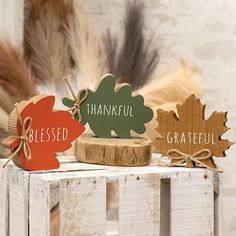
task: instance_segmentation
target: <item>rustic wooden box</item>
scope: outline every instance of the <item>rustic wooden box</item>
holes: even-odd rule
[[[0,169],[0,202],[0,235],[23,236],[29,235],[40,236],[55,235],[52,225],[51,209],[58,205],[57,218],[59,235],[68,236],[73,235],[77,236],[100,235],[138,235],[142,236],[157,235],[205,236],[219,234],[219,221],[218,217],[219,209],[219,176],[210,171],[203,169],[171,168],[161,168],[156,166],[154,157],[152,165],[145,167],[126,168],[91,165],[75,162],[73,158],[68,157],[61,161],[61,168],[54,171],[28,172],[22,170],[11,164],[5,169]],[[117,221],[110,222],[107,218],[107,187],[112,182],[118,189],[118,198],[117,207],[118,214]]]

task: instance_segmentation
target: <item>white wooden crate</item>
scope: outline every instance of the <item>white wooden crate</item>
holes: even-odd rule
[[[11,164],[5,170],[1,170],[0,215],[0,235],[39,236],[55,235],[55,229],[52,229],[53,222],[50,214],[53,207],[58,206],[57,215],[58,224],[57,229],[60,235],[86,236],[91,235],[138,235],[142,236],[157,235],[178,235],[182,236],[187,235],[219,235],[218,228],[218,205],[219,180],[218,175],[204,169],[170,168],[159,168],[154,163],[147,167],[126,168],[91,165],[76,162],[69,157],[61,161],[61,168],[53,171],[30,172],[24,171]],[[113,182],[118,189],[118,214],[117,221],[111,222],[107,220],[107,185]]]

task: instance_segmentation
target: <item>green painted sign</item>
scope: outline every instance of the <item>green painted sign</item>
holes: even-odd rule
[[[116,87],[116,78],[112,75],[106,75],[100,83],[95,92],[88,90],[83,90],[79,95],[77,101],[66,98],[63,98],[63,104],[71,109],[75,119],[80,120],[84,124],[88,123],[91,129],[97,137],[104,138],[110,138],[112,129],[120,138],[131,138],[130,130],[132,130],[139,134],[143,134],[145,132],[145,128],[144,124],[150,121],[153,116],[153,110],[144,105],[144,98],[140,95],[132,96],[132,90],[130,85],[126,84]]]

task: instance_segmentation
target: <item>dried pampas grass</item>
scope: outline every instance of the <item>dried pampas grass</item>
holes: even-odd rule
[[[23,54],[20,48],[13,47],[9,41],[0,40],[0,84],[1,88],[5,91],[5,94],[1,93],[5,97],[7,93],[9,97],[10,96],[13,103],[26,99],[34,95],[35,90],[34,86],[34,82],[31,76],[31,74],[27,66],[24,61]]]
[[[138,93],[144,96],[145,100],[145,104],[152,108],[154,113],[154,117],[152,121],[146,125],[147,129],[145,135],[153,140],[157,137],[157,133],[155,130],[158,126],[156,119],[157,113],[157,109],[161,109],[169,111],[172,110],[176,111],[176,105],[184,102],[184,100],[192,94],[194,94],[199,97],[202,95],[202,80],[200,72],[195,68],[190,67],[186,62],[182,61],[180,69],[163,77],[158,80],[154,80],[139,90],[137,90]]]
[[[8,93],[4,91],[4,90],[0,85],[0,108],[8,114],[10,114],[10,113],[13,109],[14,105],[12,99]]]
[[[81,5],[79,0],[73,1],[73,10],[74,14],[69,17],[67,30],[66,31],[69,45],[71,49],[73,61],[74,61],[76,69],[78,75],[77,81],[84,80],[91,83],[94,88],[100,80],[103,75],[108,72],[107,68],[107,64],[106,55],[103,43],[100,37],[94,32],[89,23],[87,16],[84,11]]]
[[[65,30],[65,21],[72,10],[71,9],[71,1],[65,0],[47,0],[49,1],[42,0],[38,1],[28,0],[28,6],[31,11],[28,18],[25,22],[25,36],[24,41],[25,45],[26,59],[39,83],[48,84],[53,83],[59,90],[65,87],[62,78],[71,72],[72,66],[70,49],[66,39]]]
[[[32,68],[34,74],[38,81],[39,89],[46,86],[53,87],[63,93],[66,87],[62,78],[68,75],[73,75],[73,81],[79,89],[82,83],[85,87],[95,87],[98,82],[104,74],[108,72],[107,65],[106,56],[103,43],[99,37],[94,32],[91,28],[86,15],[80,4],[80,0],[26,0],[27,15],[25,25],[25,48],[27,61]]]
[[[5,92],[1,86],[0,87],[0,141],[1,143],[2,139],[6,137],[8,129],[8,121],[9,115],[13,109],[14,105],[11,97]],[[1,154],[1,150],[0,148],[0,152]]]
[[[147,84],[142,88],[137,91],[145,97],[145,101],[148,105],[153,106],[158,106],[169,103],[181,103],[188,96],[193,93],[197,95],[201,95],[202,88],[201,87],[201,80],[200,72],[195,68],[190,67],[185,61],[181,61],[181,67],[177,70],[172,73],[166,75],[159,79],[153,81]]]
[[[119,82],[123,82],[131,84],[133,88],[137,89],[138,88],[143,86],[151,77],[159,61],[159,57],[158,50],[152,47],[152,37],[145,38],[144,33],[144,2],[135,0],[131,1],[127,1],[126,10],[126,14],[124,22],[124,30],[125,28],[123,44],[122,42],[120,53],[117,49],[118,47],[118,39],[110,34],[109,30],[107,36],[105,39],[105,43],[106,47],[109,66],[111,73],[119,77]]]
[[[37,21],[40,17],[42,7],[43,7],[50,2],[54,5],[55,12],[57,12],[61,20],[65,22],[67,21],[69,14],[71,14],[73,12],[72,8],[72,4],[73,0],[25,0],[25,6],[28,13],[29,11],[28,17],[29,17],[33,20]]]
[[[14,47],[9,41],[1,39],[0,42],[0,142],[7,136],[8,132],[8,118],[10,113],[13,109],[14,103],[27,99],[34,95],[35,91],[34,80],[32,79],[30,71],[25,63],[24,59],[23,54],[20,48]],[[0,157],[5,156],[6,151],[0,144]]]

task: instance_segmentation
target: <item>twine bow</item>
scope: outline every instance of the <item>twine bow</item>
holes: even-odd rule
[[[199,151],[192,154],[187,154],[182,152],[177,149],[169,149],[167,153],[167,157],[172,160],[174,160],[177,162],[173,163],[167,165],[173,167],[175,166],[186,163],[190,161],[191,161],[203,166],[208,169],[211,170],[219,172],[224,172],[221,170],[212,168],[205,164],[203,161],[209,159],[212,155],[210,150],[208,149],[203,149]],[[179,155],[177,156],[173,155],[175,154]]]
[[[81,112],[80,109],[81,104],[85,101],[88,95],[88,89],[84,89],[79,91],[77,97],[75,94],[67,78],[64,78],[65,81],[75,101],[75,102],[72,108],[71,108],[67,111],[71,111],[74,118],[77,113],[79,122],[81,122],[82,118]],[[83,96],[80,95],[84,94],[83,95]]]
[[[19,113],[17,106],[17,104],[15,104],[15,109],[16,107],[17,114],[21,128],[21,134],[20,136],[16,136],[16,138],[20,139],[20,143],[17,148],[8,159],[6,163],[4,164],[3,168],[5,168],[8,163],[17,155],[18,155],[21,149],[23,149],[25,157],[28,159],[26,160],[31,160],[31,150],[29,145],[28,136],[29,133],[32,126],[32,118],[30,117],[26,117],[23,121]]]

